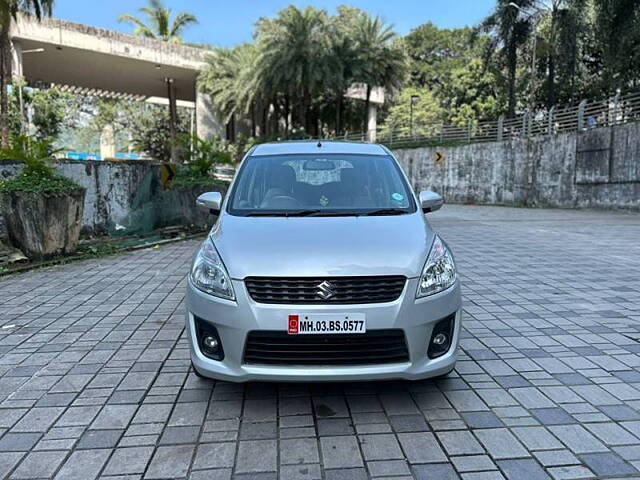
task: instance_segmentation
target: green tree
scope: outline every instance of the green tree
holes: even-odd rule
[[[434,91],[444,88],[450,82],[452,71],[462,68],[470,61],[482,57],[483,52],[487,39],[485,35],[478,35],[473,28],[442,29],[430,22],[414,28],[404,39],[410,63],[409,69],[411,84],[420,87],[427,87]]]
[[[33,123],[36,129],[35,134],[38,139],[50,139],[55,141],[60,134],[64,124],[67,110],[67,104],[70,94],[66,94],[54,88],[44,90],[35,90],[31,93],[29,101],[33,110]]]
[[[206,65],[200,73],[199,78],[199,87],[201,91],[210,95],[215,109],[222,115],[225,122],[229,122],[236,116],[251,115],[251,126],[255,136],[256,123],[255,112],[256,102],[264,93],[260,76],[256,74],[257,50],[255,45],[245,43],[230,49],[226,48],[214,48],[206,58]]]
[[[480,30],[490,33],[490,40],[487,45],[488,54],[497,54],[499,63],[506,71],[507,107],[507,115],[511,117],[515,116],[517,98],[516,93],[517,82],[518,50],[523,47],[529,39],[532,28],[531,17],[522,13],[531,8],[537,0],[497,0],[494,12],[481,23]]]
[[[547,69],[546,88],[546,104],[548,109],[557,103],[559,85],[567,85],[574,88],[577,72],[577,67],[582,45],[580,32],[586,28],[585,13],[587,0],[552,0],[547,10],[548,22],[548,31],[544,37],[546,41],[543,44]]]
[[[278,13],[274,19],[261,18],[258,22],[255,35],[259,52],[256,72],[262,83],[284,94],[286,109],[292,104],[298,126],[304,126],[308,132],[317,129],[318,110],[313,111],[313,99],[325,90],[326,86],[331,83],[330,77],[332,76],[330,57],[331,47],[328,25],[328,17],[326,12],[309,6],[301,10],[292,5]]]
[[[410,82],[414,86],[429,89],[446,113],[445,121],[465,125],[470,120],[492,120],[496,118],[499,108],[498,93],[496,89],[496,82],[491,63],[485,64],[482,59],[489,38],[471,28],[441,29],[431,23],[426,23],[412,30],[404,39],[409,59]]]
[[[388,92],[399,89],[404,79],[407,65],[405,53],[396,41],[397,37],[391,26],[387,25],[378,17],[373,17],[365,13],[357,19],[355,34],[356,53],[359,70],[355,79],[365,84],[366,89],[363,122],[363,130],[367,130],[371,92],[373,87],[382,87]]]
[[[480,121],[495,120],[499,115],[499,108],[498,93],[495,86],[495,76],[485,68],[484,62],[479,58],[469,59],[468,64],[452,69],[450,76],[450,80],[440,91],[441,105],[448,114],[445,120],[457,125],[465,125],[470,121]]]
[[[640,3],[636,0],[598,0],[593,2],[595,13],[595,53],[600,56],[602,69],[600,85],[600,90],[607,93],[611,93],[617,89],[625,90],[638,87],[640,83]]]
[[[148,153],[154,160],[167,161],[171,158],[171,151],[172,147],[170,138],[169,113],[166,109],[159,106],[153,106],[150,108],[146,108],[143,113],[135,118],[131,126],[132,139],[134,147],[140,152]],[[189,131],[189,118],[179,108],[176,129],[178,136],[188,135]]]
[[[337,7],[337,15],[330,20],[329,27],[331,49],[329,61],[331,74],[327,82],[333,98],[334,110],[334,129],[336,136],[341,133],[345,124],[345,95],[354,79],[360,75],[362,67],[358,54],[355,34],[359,19],[364,15],[363,11],[357,8],[342,5]]]
[[[255,125],[260,124],[260,136],[268,134],[268,127],[273,126],[277,135],[278,124],[284,124],[286,137],[296,128],[296,136],[330,131],[330,124],[336,134],[352,126],[355,101],[345,98],[346,91],[356,82],[366,84],[368,93],[364,106],[367,110],[372,88],[380,85],[390,91],[401,86],[406,68],[404,52],[393,31],[378,18],[373,18],[360,9],[340,5],[337,15],[329,16],[326,11],[310,7],[299,9],[293,5],[280,11],[274,18],[260,18],[256,25],[253,44],[244,45],[231,49],[213,49],[199,78],[199,89],[211,95],[215,107],[227,122],[237,116],[251,115],[252,134],[256,133]],[[356,122],[361,125],[364,118],[360,115]],[[298,133],[299,128],[304,129],[303,134]]]
[[[405,135],[412,134],[419,136],[435,136],[444,118],[444,112],[439,103],[428,88],[407,87],[401,90],[387,116],[384,124],[381,129],[382,140],[392,134],[396,135],[401,134]],[[411,106],[412,97],[417,99],[413,103],[413,110]]]
[[[544,100],[548,108],[559,102],[570,102],[582,93],[581,77],[584,72],[580,61],[585,56],[589,31],[592,27],[589,5],[589,0],[553,0],[548,5],[538,34],[541,38],[540,47],[538,52],[543,62],[543,70],[546,70],[546,77],[543,83]]]
[[[12,77],[11,42],[9,34],[11,21],[16,18],[19,10],[34,15],[38,20],[44,15],[51,15],[54,0],[0,0],[0,145],[6,147],[9,143],[9,109],[7,87],[10,82]]]
[[[182,43],[181,35],[184,29],[193,24],[199,23],[197,19],[193,14],[185,12],[177,13],[172,20],[172,10],[164,6],[161,0],[149,0],[149,4],[140,8],[139,11],[146,16],[147,22],[144,21],[132,14],[124,14],[118,17],[118,22],[127,22],[131,24],[135,27],[134,34],[149,38],[153,38],[172,43]]]

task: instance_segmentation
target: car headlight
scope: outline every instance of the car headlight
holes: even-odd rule
[[[422,273],[418,287],[416,297],[425,297],[442,291],[452,286],[455,282],[457,275],[453,256],[446,245],[439,236],[436,235]]]
[[[235,299],[234,293],[230,278],[222,261],[211,239],[207,237],[194,259],[190,273],[190,279],[193,285],[200,290],[211,295],[231,300]]]

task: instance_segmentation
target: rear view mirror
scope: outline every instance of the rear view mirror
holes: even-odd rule
[[[444,203],[444,199],[441,195],[435,192],[431,191],[421,191],[419,194],[419,199],[421,207],[424,213],[433,212],[440,209]]]
[[[219,214],[222,204],[222,196],[220,192],[207,192],[202,194],[197,198],[196,202],[196,206],[201,209],[209,212],[213,214]]]

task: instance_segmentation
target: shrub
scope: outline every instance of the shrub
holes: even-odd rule
[[[137,119],[135,119],[131,127],[133,144],[137,150],[148,153],[153,159],[163,161],[169,161],[171,157],[170,117],[168,112],[158,112],[154,109],[150,114],[146,114]],[[176,132],[178,136],[185,135],[189,130],[189,119],[178,109],[178,116],[176,128]]]
[[[179,151],[181,158],[185,159],[184,164],[179,166],[176,178],[173,184],[209,184],[217,182],[212,178],[211,169],[218,164],[227,164],[232,163],[232,155],[227,151],[228,145],[218,139],[214,138],[207,140],[194,135],[186,135],[179,138]]]
[[[0,182],[0,193],[21,192],[52,193],[59,193],[82,188],[73,181],[56,173],[54,168],[48,162],[58,150],[53,150],[52,140],[35,140],[25,135],[16,135],[11,138],[10,147],[0,148],[0,159],[16,160],[24,164],[23,171],[15,177]]]

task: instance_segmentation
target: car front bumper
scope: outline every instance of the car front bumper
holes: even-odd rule
[[[461,298],[459,282],[444,292],[418,299],[414,298],[418,280],[414,278],[407,281],[402,294],[396,301],[377,304],[339,305],[279,305],[255,303],[250,297],[242,280],[232,280],[236,301],[224,300],[204,293],[197,289],[188,280],[186,300],[186,326],[193,366],[202,376],[234,382],[261,381],[358,381],[398,379],[417,380],[442,375],[451,370],[455,364],[461,329]],[[409,362],[372,365],[331,366],[259,365],[242,363],[247,333],[256,330],[274,330],[287,331],[288,315],[302,313],[365,313],[367,330],[398,328],[404,330],[409,354]],[[455,324],[452,344],[447,353],[435,359],[428,358],[427,351],[433,327],[439,321],[455,312]],[[200,350],[196,336],[194,316],[214,326],[218,333],[224,352],[224,360],[216,361],[204,356]]]

